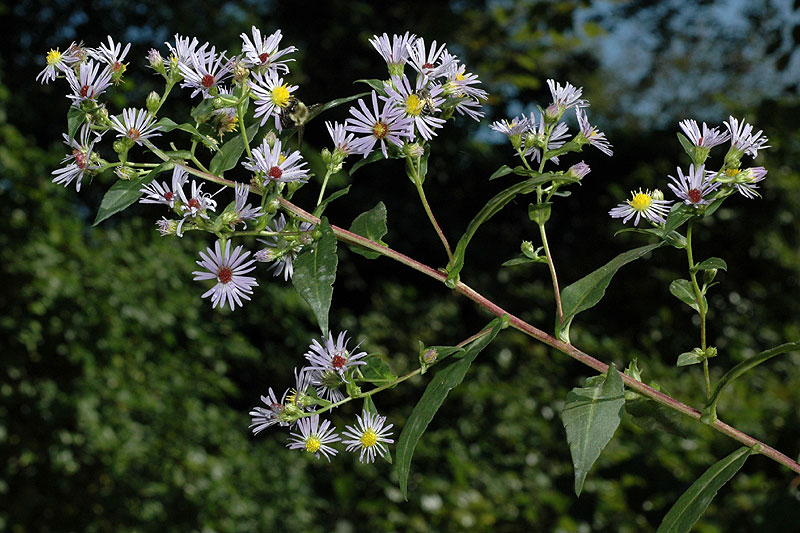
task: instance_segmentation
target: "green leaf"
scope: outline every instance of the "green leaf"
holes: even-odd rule
[[[563,289],[561,295],[563,319],[557,322],[556,332],[558,337],[565,342],[569,342],[569,330],[572,321],[577,314],[596,305],[602,298],[612,278],[619,268],[645,255],[663,245],[663,241],[630,250],[619,255],[598,269]]]
[[[349,231],[386,246],[387,245],[380,240],[388,231],[386,220],[387,215],[386,208],[383,202],[379,202],[372,209],[357,216],[351,225]],[[354,245],[349,245],[351,250],[370,259],[374,259],[380,256],[380,254]]]
[[[518,195],[532,193],[539,185],[558,179],[567,182],[573,182],[578,180],[567,178],[562,174],[544,173],[511,186],[502,191],[489,200],[486,204],[470,222],[464,234],[458,242],[454,251],[453,258],[447,266],[448,277],[445,283],[452,288],[457,281],[460,271],[463,267],[466,248],[472,238],[480,226],[498,212]]]
[[[661,432],[666,432],[681,437],[686,438],[686,433],[681,424],[682,419],[677,412],[645,397],[641,397],[632,401],[626,401],[625,406],[625,411],[631,415],[631,419],[633,423],[642,429]]]
[[[323,104],[317,104],[309,107],[309,112],[304,123],[307,123],[322,113],[328,110],[348,102],[349,102],[368,95],[371,93],[365,92],[333,100]]]
[[[508,324],[507,318],[495,318],[489,325],[492,329],[488,332],[468,345],[462,358],[452,360],[453,362],[437,372],[427,387],[421,398],[412,411],[398,439],[396,451],[396,471],[402,496],[407,500],[407,485],[411,461],[415,447],[429,424],[451,390],[461,383],[471,364],[477,356],[496,336],[500,330]]]
[[[699,308],[693,287],[690,281],[685,279],[676,279],[669,286],[669,290],[671,294],[695,310],[699,312]]]
[[[539,225],[543,225],[550,219],[552,202],[545,202],[540,204],[529,204],[528,215],[529,213],[529,219]]]
[[[727,271],[727,264],[723,259],[715,257],[710,258],[705,260],[698,264],[694,268],[695,272],[702,270],[721,269]]]
[[[693,351],[691,352],[685,352],[680,354],[677,361],[676,366],[680,367],[692,365],[701,363],[707,357],[704,357],[702,351]]]
[[[370,355],[364,359],[365,364],[358,367],[364,381],[372,383],[382,384],[394,381],[397,377],[391,370],[387,363],[380,357],[376,355]]]
[[[547,259],[545,255],[537,258],[529,258],[524,256],[520,256],[522,257],[513,258],[501,264],[501,266],[515,266],[523,264],[538,263],[547,263]]]
[[[671,232],[676,230],[691,218],[695,213],[694,208],[691,208],[683,203],[678,203],[673,205],[666,219],[662,234],[662,238],[666,238]]]
[[[119,180],[107,191],[103,198],[94,222],[94,226],[137,202],[141,195],[140,189],[145,185],[148,184],[160,173],[171,169],[173,165],[173,161],[166,161],[156,167],[147,174],[139,178],[131,180]]]
[[[350,169],[349,173],[351,176],[360,168],[368,164],[381,160],[385,159],[381,150],[375,150],[365,158],[363,158],[354,163]],[[390,152],[388,157],[393,157]]]
[[[500,166],[489,178],[490,181],[503,176],[510,174],[514,172],[512,168],[505,165]]]
[[[620,423],[624,404],[624,385],[621,375],[612,364],[604,381],[589,387],[571,389],[567,396],[567,400],[561,415],[566,432],[574,468],[575,479],[574,488],[576,495],[580,495],[587,473],[613,436]]]
[[[80,127],[86,120],[86,113],[78,107],[70,106],[67,114],[68,130],[68,136],[70,140],[74,139]]]
[[[313,215],[318,218],[321,216],[328,204],[341,197],[349,193],[351,185],[348,186],[333,193],[323,200],[314,210]]]
[[[313,247],[306,247],[298,256],[293,263],[294,269],[292,280],[294,287],[310,306],[324,335],[328,330],[328,315],[331,303],[338,262],[336,238],[326,218],[323,218],[317,228],[322,232],[322,236]]]
[[[207,98],[195,107],[193,107],[190,113],[191,117],[195,119],[198,122],[204,122],[212,115],[214,110],[213,103],[214,98]]]
[[[677,135],[679,142],[689,157],[694,161],[695,147],[693,143],[685,136],[678,131]]]
[[[245,150],[244,143],[241,135],[236,135],[224,143],[212,159],[209,165],[209,169],[210,173],[218,176],[222,176],[224,172],[235,167]],[[259,128],[258,123],[254,123],[246,128],[248,140],[252,141],[258,133]]]
[[[738,472],[753,451],[750,447],[741,447],[730,455],[716,463],[695,481],[673,506],[664,518],[656,533],[688,533],[704,512],[720,488]]]
[[[686,239],[683,235],[676,231],[672,231],[668,234],[664,235],[663,229],[657,228],[640,228],[632,227],[630,228],[624,228],[619,230],[614,233],[614,237],[620,234],[632,232],[637,233],[653,235],[663,240],[668,244],[678,249],[685,249],[686,245]]]
[[[178,124],[168,118],[164,117],[155,124],[161,131],[168,132],[177,129],[190,133],[193,137],[200,141],[212,151],[217,151],[219,148],[219,144],[215,139],[203,134],[194,126],[188,123]]]
[[[354,83],[363,83],[369,86],[373,89],[379,94],[383,96],[386,96],[384,85],[384,81],[377,79],[360,79],[353,82]],[[365,95],[370,93],[364,93]]]

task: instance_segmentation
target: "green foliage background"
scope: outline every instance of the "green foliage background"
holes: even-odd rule
[[[627,418],[589,475],[580,500],[573,496],[572,466],[559,414],[567,392],[592,373],[567,358],[507,329],[479,357],[462,384],[450,395],[416,450],[409,484],[410,502],[402,502],[390,464],[362,465],[346,453],[329,465],[286,450],[280,429],[250,437],[248,411],[269,386],[283,390],[317,328],[309,310],[289,285],[263,271],[254,300],[237,313],[213,311],[190,276],[203,238],[163,239],[153,229],[154,211],[137,206],[95,228],[90,223],[111,177],[103,176],[77,194],[49,182],[64,153],[60,138],[67,106],[62,82],[39,87],[34,81],[46,50],[80,39],[93,46],[108,36],[131,41],[129,98],[142,98],[151,82],[142,56],[176,33],[195,35],[232,51],[253,23],[268,32],[281,27],[285,43],[299,46],[291,79],[305,102],[324,101],[354,93],[351,80],[383,76],[383,65],[366,40],[374,34],[410,31],[448,44],[486,84],[492,96],[489,116],[480,126],[465,121],[449,124],[435,144],[426,190],[448,236],[454,242],[470,218],[497,189],[485,179],[511,155],[486,134],[488,122],[547,99],[545,78],[567,79],[583,87],[593,105],[591,115],[616,146],[611,160],[594,151],[582,154],[594,170],[568,199],[559,199],[550,222],[551,243],[563,285],[579,278],[620,252],[644,244],[636,235],[611,236],[618,225],[605,215],[631,188],[665,186],[667,174],[686,162],[674,137],[676,121],[690,115],[719,125],[728,115],[703,116],[707,97],[729,112],[746,116],[769,136],[773,147],[758,159],[770,171],[760,201],[733,200],[696,234],[699,254],[726,258],[729,268],[711,294],[710,333],[722,355],[712,362],[717,377],[733,364],[769,346],[800,338],[799,278],[800,140],[796,86],[777,95],[748,74],[744,53],[729,80],[765,96],[743,108],[723,92],[699,95],[660,129],[655,119],[627,113],[625,102],[637,101],[637,87],[621,87],[592,53],[592,39],[610,30],[595,19],[576,23],[582,2],[430,2],[424,8],[363,2],[283,3],[233,2],[176,6],[98,0],[94,2],[20,3],[0,8],[15,30],[2,35],[0,114],[0,266],[4,282],[0,294],[0,529],[11,531],[587,531],[653,531],[676,497],[707,467],[737,446],[698,423],[678,421],[683,438]],[[571,329],[574,344],[621,369],[636,357],[645,375],[691,405],[701,404],[700,372],[673,367],[678,354],[695,346],[691,314],[667,293],[667,284],[682,274],[686,260],[672,249],[659,249],[651,259],[626,266],[613,281],[602,304],[582,314]],[[398,374],[415,366],[417,339],[429,344],[456,343],[486,323],[488,316],[440,286],[383,259],[369,261],[342,248],[331,316],[333,329],[348,329],[369,352],[382,352]],[[523,202],[517,202],[477,234],[462,279],[537,326],[552,330],[552,304],[545,268],[499,269],[499,263],[517,254],[520,239],[536,239]],[[734,383],[719,405],[721,418],[794,456],[800,439],[798,354],[791,354]],[[697,531],[787,531],[800,520],[798,484],[791,472],[755,456],[713,502]],[[366,167],[352,178],[353,191],[325,213],[343,227],[382,199],[388,208],[389,245],[439,267],[444,258],[398,162]],[[376,397],[377,406],[399,429],[427,382],[427,376]],[[327,142],[319,122],[307,131],[308,151]],[[748,20],[755,32],[770,18],[775,2]],[[682,63],[659,63],[652,74],[681,73]],[[343,410],[333,417],[339,427],[353,422],[353,411]],[[670,43],[686,36],[665,31],[656,37]],[[632,3],[630,16],[646,14],[647,5]],[[765,62],[782,47],[762,50]],[[306,200],[312,203],[318,191],[310,184]],[[652,18],[672,16],[655,9]]]

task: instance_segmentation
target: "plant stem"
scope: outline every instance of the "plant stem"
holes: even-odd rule
[[[452,261],[453,257],[453,254],[449,244],[434,215],[426,198],[421,180],[419,175],[418,166],[414,165],[413,161],[409,160],[409,164],[413,171],[413,181],[425,211],[437,234],[444,247],[448,257],[448,261]],[[417,158],[417,163],[419,163],[419,158]]]
[[[689,266],[689,272],[693,289],[695,293],[695,297],[698,307],[698,312],[700,316],[700,332],[701,348],[704,352],[707,348],[706,335],[706,318],[707,310],[704,297],[696,279],[695,265],[693,260],[692,241],[692,232],[694,220],[690,219],[687,226],[686,247]],[[704,356],[703,361],[704,376],[706,395],[706,401],[710,400],[712,392],[710,377],[708,358]]]
[[[239,127],[241,135],[248,158],[252,158],[252,154],[250,148],[244,118],[244,107],[241,102],[237,107],[237,114],[239,118]]]
[[[319,206],[322,201],[324,193],[326,189],[327,183],[331,174],[331,170],[329,167],[326,171],[326,172],[320,192],[317,200],[317,204],[315,205]]]
[[[458,282],[454,290],[470,299],[496,316],[508,315],[512,327],[601,373],[608,371],[608,365],[585,353],[573,346],[563,342],[520,319],[489,300],[462,282]],[[446,281],[446,275],[399,252],[336,226],[330,225],[338,239],[349,244],[355,244],[395,260],[442,283]],[[759,444],[760,453],[800,474],[800,463],[768,445],[719,420],[707,425],[749,447]],[[650,399],[697,420],[701,419],[701,412],[631,377],[621,373],[622,378],[628,388]],[[283,198],[278,199],[284,208],[311,223],[319,223],[319,219]]]
[[[545,228],[545,223],[539,224],[540,233],[551,276],[559,323],[563,320],[563,313],[559,287],[559,285],[553,260],[549,248]]]

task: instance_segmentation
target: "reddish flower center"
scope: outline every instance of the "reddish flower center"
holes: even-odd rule
[[[347,361],[346,358],[339,354],[335,354],[332,360],[332,365],[335,370],[341,370],[345,365]]]
[[[215,78],[209,74],[205,74],[202,78],[201,83],[203,87],[208,88],[209,88],[213,86],[215,82]]]
[[[188,206],[191,208],[198,209],[202,206],[197,198],[193,198],[188,201]]]
[[[263,53],[261,53],[258,57],[262,64],[264,64],[268,61],[269,57],[269,54],[265,52]]]
[[[423,69],[429,70],[434,68],[434,65],[428,62],[427,62],[423,64]]]
[[[702,136],[698,138],[697,145],[698,147],[703,146],[703,138]]]
[[[140,131],[135,128],[131,127],[128,131],[127,133],[127,137],[133,140],[137,140],[140,136],[141,135]]]
[[[89,91],[90,93],[90,87],[89,85],[85,85],[81,87],[80,92],[80,96],[84,98],[89,98],[90,96]]]
[[[112,72],[116,72],[120,71],[121,67],[122,67],[121,63],[117,61],[117,62],[114,63],[112,67]]]
[[[73,149],[73,156],[78,167],[82,169],[86,169],[88,163],[87,159],[86,154],[81,151],[77,149]]]
[[[282,170],[277,166],[273,166],[269,171],[268,174],[270,178],[276,179],[276,180],[281,178],[282,174]]]
[[[702,192],[698,189],[694,188],[696,189],[691,189],[688,193],[689,200],[693,203],[696,204],[700,202],[703,198],[702,196]]]
[[[383,139],[388,133],[388,125],[382,122],[376,122],[372,129],[374,136],[379,139]]]
[[[218,278],[220,282],[225,284],[229,283],[232,279],[233,273],[232,275],[232,271],[229,267],[225,266],[218,271]]]
[[[164,194],[164,196],[165,200],[170,201],[172,200],[174,195],[173,192],[169,191]]]

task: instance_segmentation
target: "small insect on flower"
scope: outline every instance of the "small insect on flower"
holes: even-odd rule
[[[341,441],[347,445],[346,451],[360,452],[359,460],[363,463],[372,463],[377,455],[384,457],[389,449],[384,445],[395,442],[390,438],[393,424],[385,425],[386,417],[363,410],[362,415],[357,415],[358,427],[352,426],[347,426],[342,435],[351,439]]]
[[[623,218],[623,223],[625,223],[632,217],[634,217],[634,225],[638,225],[640,217],[644,218],[655,224],[662,224],[666,221],[664,218],[669,212],[671,201],[655,198],[658,190],[653,192],[640,190],[637,192],[631,192],[631,199],[610,210],[609,215],[613,218]]]
[[[208,271],[193,271],[195,281],[217,279],[216,285],[203,294],[202,298],[211,297],[212,307],[224,307],[227,302],[233,311],[236,305],[243,306],[242,299],[250,300],[249,294],[253,293],[252,287],[259,286],[255,278],[243,275],[255,269],[254,260],[245,261],[250,254],[249,250],[243,252],[243,246],[239,245],[231,253],[231,241],[229,240],[225,243],[224,254],[219,240],[215,242],[215,249],[207,248],[207,254],[200,251],[201,261],[196,261],[198,265],[206,269]]]
[[[324,420],[320,425],[319,416],[315,414],[301,419],[296,423],[300,433],[290,433],[290,441],[286,446],[291,449],[299,449],[315,455],[318,460],[321,453],[330,462],[330,456],[334,456],[339,452],[328,444],[342,440],[334,431],[329,420]]]

